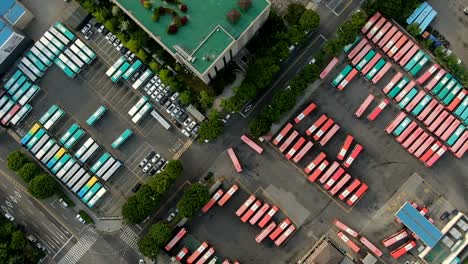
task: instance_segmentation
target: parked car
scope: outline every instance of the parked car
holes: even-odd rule
[[[158,154],[157,154],[151,159],[151,163],[154,164],[162,157]]]
[[[104,25],[100,25],[97,30],[99,33],[103,33],[104,29],[105,31],[105,26]]]
[[[139,167],[142,168],[148,163],[148,161],[146,158],[144,159],[139,163]]]
[[[84,219],[79,215],[81,214],[77,214],[76,217],[76,219],[80,222],[84,224],[86,223]]]
[[[113,42],[114,47],[117,47],[120,43],[121,45],[121,43],[120,39],[116,39],[114,43]]]
[[[183,126],[186,127],[192,122],[192,120],[190,117],[188,118],[184,121]]]
[[[36,243],[36,247],[39,249],[44,251],[45,249],[42,245],[41,243]]]
[[[64,208],[65,206],[65,208],[69,206],[68,203],[65,202],[63,198],[60,198],[59,201]]]
[[[93,30],[88,30],[90,31],[86,32],[85,37],[85,39],[89,40],[93,36],[94,32]]]
[[[183,123],[188,117],[188,115],[184,112],[176,119],[181,123]]]
[[[110,41],[110,38],[114,35],[110,32],[108,32],[105,37],[106,39]]]
[[[180,107],[176,107],[171,113],[171,116],[174,117],[181,111],[181,108]]]
[[[196,125],[192,131],[191,130],[192,135],[196,135],[198,132],[200,126],[198,124],[197,127]]]
[[[468,7],[465,7],[464,10],[465,15],[468,15]]]
[[[144,173],[148,172],[152,166],[152,165],[153,164],[149,163],[145,165],[142,170]]]
[[[164,103],[163,107],[164,106],[165,108],[169,108],[172,104],[172,101],[168,100]],[[169,111],[168,113],[170,113]]]
[[[174,117],[177,119],[179,119],[182,115],[183,113],[184,115],[184,110],[182,109],[177,113],[176,113]]]
[[[147,173],[152,176],[155,174],[156,174],[156,173],[158,169],[154,167]]]
[[[178,209],[173,210],[175,211],[170,212],[170,213],[166,219],[168,222],[171,222],[175,217],[178,213]]]
[[[138,183],[132,188],[132,192],[136,193],[139,189],[140,189],[141,185],[142,184]]]
[[[167,109],[166,112],[169,114],[171,114],[173,110],[177,107],[176,106],[173,102]]]
[[[32,235],[28,235],[30,236],[27,236],[27,238],[30,242],[34,243],[38,240]]]
[[[4,214],[5,218],[6,218],[10,221],[13,222],[15,219],[11,214],[7,213]]]
[[[189,131],[193,129],[196,125],[197,124],[196,121],[192,121],[187,127],[188,132]]]
[[[141,73],[139,72],[141,71],[136,71],[132,76],[130,79],[131,82],[135,82],[137,80]]]
[[[121,43],[116,47],[117,51],[120,51],[123,47],[123,43]]]
[[[160,104],[162,105],[166,103],[167,102],[171,102],[168,100],[168,96],[164,95],[163,95],[159,101]]]
[[[171,100],[174,101],[179,97],[179,93],[177,92],[176,92],[171,96]]]
[[[87,24],[81,29],[81,33],[84,34],[85,34],[92,28],[91,24],[87,23],[89,24]]]

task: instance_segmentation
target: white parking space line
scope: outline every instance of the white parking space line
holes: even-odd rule
[[[137,167],[138,167],[139,162],[144,158],[139,156],[146,156],[152,149],[150,145],[145,141],[134,153],[132,153],[128,159],[127,165],[131,167],[134,165]]]
[[[121,99],[126,97],[128,94],[128,90],[122,87],[116,87],[115,90],[115,92],[109,100],[112,103],[117,107],[119,107],[118,103]],[[115,99],[117,100],[114,100]]]

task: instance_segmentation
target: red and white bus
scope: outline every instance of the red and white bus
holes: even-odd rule
[[[392,133],[395,129],[401,122],[405,117],[406,119],[406,114],[404,112],[400,112],[389,124],[386,128],[386,133],[388,134]]]
[[[243,171],[242,167],[233,149],[231,148],[230,148],[226,150],[237,172],[239,173]]]
[[[287,218],[283,220],[269,236],[269,237],[272,241],[276,240],[281,233],[291,224],[291,222],[289,218]]]
[[[441,136],[451,125],[455,120],[455,116],[452,115],[445,111],[443,111],[447,113],[447,116],[443,122],[441,122],[440,126],[436,129],[434,133],[437,137],[441,137]],[[438,119],[441,117],[440,115]],[[436,123],[435,121],[433,124]]]
[[[186,235],[187,231],[185,228],[182,228],[168,243],[165,247],[166,250],[169,251]]]
[[[380,53],[376,53],[372,59],[367,63],[361,71],[361,74],[366,75],[375,65],[381,57]]]
[[[224,205],[232,196],[233,195],[237,192],[238,188],[239,187],[235,184],[233,184],[230,189],[226,192],[218,202],[219,207],[220,206],[224,206]]]
[[[274,242],[277,247],[281,246],[291,235],[295,230],[296,229],[294,225],[290,225],[279,238]]]
[[[424,163],[441,147],[442,147],[442,143],[440,141],[436,141],[431,147],[431,148],[426,151],[421,157],[419,160]]]
[[[346,243],[346,244],[350,249],[356,253],[358,253],[360,250],[360,248],[342,232],[341,231],[337,233],[337,235],[342,241]]]
[[[385,35],[392,25],[393,24],[389,21],[387,21],[384,25],[372,39],[372,42],[376,44],[378,43],[381,38]]]
[[[239,217],[245,212],[256,199],[256,197],[252,195],[238,208],[237,212],[236,210],[236,215]]]
[[[270,205],[266,203],[265,203],[255,214],[249,221],[249,222],[251,225],[255,225],[260,219],[267,211],[270,207]]]
[[[465,142],[455,154],[456,157],[458,158],[462,158],[462,157],[464,154],[468,149],[468,141],[465,141]]]
[[[268,212],[261,220],[258,224],[259,227],[262,228],[269,222],[274,215],[278,212],[279,208],[275,205],[273,205],[273,206]]]
[[[334,123],[334,120],[330,118],[325,123],[313,136],[314,140],[318,141],[331,127]]]
[[[348,55],[348,59],[351,60],[357,55],[366,44],[368,44],[368,43],[367,39],[363,38],[351,51]]]
[[[325,184],[324,187],[327,191],[328,190],[342,177],[345,172],[343,168],[338,168],[335,172]]]
[[[382,91],[386,94],[392,90],[394,86],[398,83],[403,76],[404,75],[400,72],[397,72],[387,85],[384,87]]]
[[[325,114],[322,114],[308,129],[306,132],[307,135],[309,136],[323,124],[328,118]]]
[[[349,227],[343,223],[339,220],[338,219],[334,219],[333,224],[338,228],[344,231],[348,234],[355,238],[357,238],[359,236],[358,232]]]
[[[401,143],[412,133],[414,129],[418,126],[416,122],[412,121],[404,130],[397,138],[396,136],[396,141],[400,143]]]
[[[371,45],[367,44],[356,56],[352,61],[351,61],[354,66],[358,64],[371,49],[372,48]]]
[[[380,81],[380,80],[388,71],[392,66],[392,63],[388,62],[386,62],[384,66],[381,69],[373,78],[371,81],[374,85],[375,84]]]
[[[188,248],[185,247],[183,248],[179,251],[175,257],[176,260],[180,262],[181,262],[184,257],[186,256],[189,251]]]
[[[204,264],[215,252],[214,248],[212,247],[195,263],[198,264]]]
[[[400,102],[407,94],[408,92],[414,88],[415,84],[415,82],[414,81],[410,81],[398,94],[395,98],[396,102]]]
[[[403,34],[401,31],[397,31],[393,37],[388,41],[382,49],[383,52],[387,54],[388,54],[388,52],[394,45],[394,44],[398,42],[401,36],[402,38]]]
[[[207,213],[211,208],[222,196],[224,192],[222,191],[224,190],[219,189],[211,198],[201,209],[203,213]]]
[[[416,139],[423,133],[423,129],[419,127],[411,134],[411,136],[407,139],[405,140],[403,144],[401,144],[403,148],[408,149],[411,144],[413,144]]]
[[[374,25],[381,16],[382,15],[378,12],[376,12],[366,23],[363,27],[362,29],[361,27],[361,32],[364,34]]]
[[[351,193],[361,184],[360,180],[356,179],[355,178],[348,187],[339,195],[339,199],[342,200],[343,200]]]
[[[320,79],[324,80],[323,79],[330,73],[330,71],[334,69],[336,65],[339,61],[339,58],[335,57],[334,57],[324,69],[320,74]]]
[[[326,158],[326,154],[323,152],[321,152],[304,168],[304,172],[308,174],[317,166]]]
[[[392,26],[391,28],[378,43],[378,46],[381,48],[383,48],[385,44],[387,44],[394,35],[398,30],[399,29],[395,26]]]
[[[397,249],[391,252],[390,254],[394,259],[398,259],[399,258],[405,254],[416,246],[416,242],[413,240],[406,243]]]
[[[425,132],[423,132],[418,138],[407,150],[410,154],[413,154],[424,142],[429,136],[429,134]]]
[[[456,108],[468,93],[468,91],[466,89],[462,89],[458,94],[446,108],[448,109],[446,110],[452,111]]]
[[[208,243],[204,242],[197,248],[197,250],[193,252],[187,260],[187,263],[190,264],[194,263],[194,262],[208,247]]]
[[[325,135],[320,141],[319,143],[321,146],[325,146],[332,137],[337,133],[340,128],[340,127],[338,124],[334,124],[333,126]]]
[[[253,214],[259,209],[262,203],[260,200],[257,200],[243,216],[242,215],[241,221],[245,223],[246,222],[250,219]]]
[[[362,183],[361,185],[351,197],[347,200],[347,204],[350,206],[353,206],[356,202],[359,199],[365,194],[368,188],[368,186],[366,184]]]
[[[453,153],[457,153],[462,147],[465,142],[467,142],[468,138],[468,131],[465,131],[454,144],[450,149]]]
[[[338,152],[337,159],[339,160],[343,160],[346,154],[350,147],[352,142],[354,139],[352,135],[347,135],[343,144],[340,149],[339,154]]]
[[[260,146],[245,135],[242,135],[241,138],[241,140],[249,146],[259,154],[262,154],[263,150]]]
[[[306,144],[293,159],[293,162],[297,163],[302,159],[304,155],[308,153],[308,152],[313,146],[314,145],[313,142],[309,141]]]
[[[353,68],[340,83],[337,87],[338,90],[340,91],[344,90],[344,89],[349,83],[357,74],[358,73],[357,69]]]
[[[326,160],[323,160],[320,165],[316,168],[312,174],[308,177],[309,181],[314,182],[318,178],[328,165],[330,163]]]
[[[319,180],[320,183],[324,184],[333,173],[338,169],[339,165],[339,163],[335,161],[332,164],[322,176]]]
[[[441,140],[445,142],[446,141],[447,141],[450,136],[456,131],[459,126],[461,122],[457,119],[455,119],[440,137]]]
[[[393,57],[395,54],[400,48],[408,39],[405,35],[402,35],[402,36],[395,44],[387,53],[387,54],[389,57]]]
[[[381,17],[378,21],[379,22],[375,23],[367,34],[368,35],[366,35],[368,39],[372,39],[373,38],[376,33],[377,35],[378,30],[387,22],[387,19],[385,17]]]
[[[305,138],[301,137],[300,137],[293,146],[287,153],[285,156],[287,160],[290,160],[294,155],[302,146],[305,142],[306,141]]]
[[[438,102],[434,99],[432,99],[423,110],[417,117],[417,118],[419,121],[423,121],[427,116],[438,104]]]
[[[348,157],[343,163],[343,167],[348,168],[351,166],[351,165],[356,159],[363,149],[363,148],[360,144],[356,144],[351,152],[351,153]]]
[[[421,85],[427,81],[440,67],[440,65],[438,64],[433,64],[424,74],[419,77],[416,81],[418,85]]]
[[[316,109],[316,105],[313,103],[311,103],[294,119],[295,123],[297,124],[301,121],[307,116],[314,110]]]
[[[383,253],[381,253],[383,252],[379,249],[365,237],[363,236],[360,237],[360,242],[370,250],[374,253],[373,254],[379,257],[381,257]]]
[[[430,126],[432,123],[439,115],[443,111],[444,107],[442,104],[438,104],[437,106],[431,113],[423,122],[426,126]]]
[[[383,243],[384,247],[389,247],[400,241],[405,238],[409,236],[408,232],[404,229],[400,231],[398,231],[398,232],[383,240],[382,241],[382,245]]]
[[[414,157],[419,158],[429,147],[435,140],[435,138],[431,136],[429,137],[428,137],[420,147],[414,152],[413,156],[416,156]]]
[[[426,92],[424,90],[420,90],[416,96],[411,100],[405,108],[405,109],[407,112],[411,112],[414,108],[422,99],[422,98],[426,96]]]
[[[446,72],[442,67],[438,72],[424,88],[429,91],[431,91],[434,87],[446,73]]]
[[[423,164],[427,167],[431,167],[440,159],[442,155],[446,152],[447,148],[446,146],[443,146],[438,150]]]
[[[415,45],[413,41],[409,40],[406,44],[402,46],[399,50],[393,57],[394,61],[400,63],[398,64],[402,67],[412,58],[419,49],[418,45]]]
[[[293,127],[294,126],[290,123],[287,123],[280,132],[275,138],[273,142],[274,145],[278,145],[287,134]]]
[[[377,118],[390,102],[389,100],[384,98],[380,102],[372,111],[367,117],[367,118],[369,121],[373,121]]]
[[[262,230],[255,238],[255,239],[257,243],[261,243],[276,227],[277,226],[275,222],[271,222],[266,228],[262,229]]]
[[[295,129],[292,133],[280,147],[280,149],[279,147],[280,152],[284,152],[286,149],[299,134]]]
[[[351,179],[351,177],[347,172],[337,183],[329,192],[330,192],[330,194],[334,196],[337,192],[341,190],[346,183]]]
[[[358,108],[354,114],[354,115],[356,118],[360,118],[364,112],[369,106],[372,102],[373,99],[374,101],[375,96],[373,94],[369,94],[367,97]]]

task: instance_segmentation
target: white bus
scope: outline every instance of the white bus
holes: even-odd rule
[[[102,177],[103,180],[106,181],[112,176],[113,176],[118,169],[122,166],[122,163],[120,161],[116,161],[112,166]]]
[[[82,70],[73,62],[69,59],[63,54],[60,54],[59,57],[60,60],[67,66],[71,69],[77,74]]]
[[[28,103],[39,91],[40,90],[39,86],[35,85],[32,85],[27,92],[19,99],[18,103],[22,105],[24,105]]]
[[[11,126],[12,125],[16,125],[23,120],[28,113],[32,110],[32,106],[28,104],[26,104],[16,113],[10,121]]]
[[[45,37],[56,47],[60,50],[63,50],[64,46],[65,48],[64,44],[63,44],[48,31],[47,30],[44,34]]]
[[[79,159],[92,145],[95,142],[93,138],[91,137],[89,137],[85,142],[78,150],[75,154],[75,157]]]
[[[74,44],[72,44],[69,48],[71,49],[73,53],[77,55],[81,60],[88,64],[90,64],[92,60],[81,50]]]
[[[74,54],[71,50],[67,48],[64,52],[68,58],[70,58],[78,67],[83,68],[85,65],[85,63]]]
[[[106,75],[109,77],[111,77],[120,67],[126,60],[127,59],[123,56],[122,56],[106,71]]]
[[[41,160],[41,161],[43,164],[47,164],[47,162],[51,159],[53,155],[55,155],[60,148],[60,146],[59,145],[55,143],[46,154]]]
[[[52,26],[49,30],[49,32],[63,44],[66,46],[71,41],[66,37],[60,32],[55,28],[53,27]]]
[[[149,69],[147,69],[134,83],[132,86],[132,88],[136,90],[137,89],[141,87],[141,85],[154,73]]]
[[[69,181],[67,184],[68,189],[69,188],[72,188],[79,179],[81,179],[81,178],[86,172],[87,171],[83,168],[79,168],[81,169],[77,172],[75,174]]]
[[[98,177],[102,177],[105,173],[113,164],[116,160],[112,157],[110,157],[106,162],[96,173],[96,174]]]
[[[96,58],[96,54],[86,45],[79,39],[77,38],[75,42],[76,45],[82,50],[93,60]]]
[[[83,155],[80,159],[81,162],[84,163],[100,148],[100,145],[98,143],[94,143]]]
[[[132,122],[134,122],[136,125],[152,108],[152,107],[151,103],[147,102],[138,112],[134,117],[133,115]]]
[[[75,193],[77,193],[81,188],[91,177],[91,175],[87,173],[82,177],[81,178],[75,186],[73,186],[72,191]]]
[[[18,64],[18,68],[33,82],[36,82],[38,78],[35,74],[30,71],[28,67],[26,67],[23,63],[19,63],[21,64]]]
[[[128,114],[132,117],[139,111],[148,100],[149,99],[145,96],[143,96],[128,112]]]

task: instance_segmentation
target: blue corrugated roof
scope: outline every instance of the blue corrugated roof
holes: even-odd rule
[[[0,3],[0,16],[2,16],[16,3],[15,0],[1,0]]]
[[[8,27],[4,27],[4,28],[0,30],[0,46],[2,46],[10,36],[14,33],[13,30]]]
[[[442,238],[442,233],[413,207],[407,202],[406,202],[395,215],[402,221],[402,223],[406,226],[422,240],[426,245],[430,247],[434,247],[438,241]]]
[[[18,5],[20,4],[15,4],[4,16],[13,26],[17,21],[25,12],[25,11],[22,6]]]

